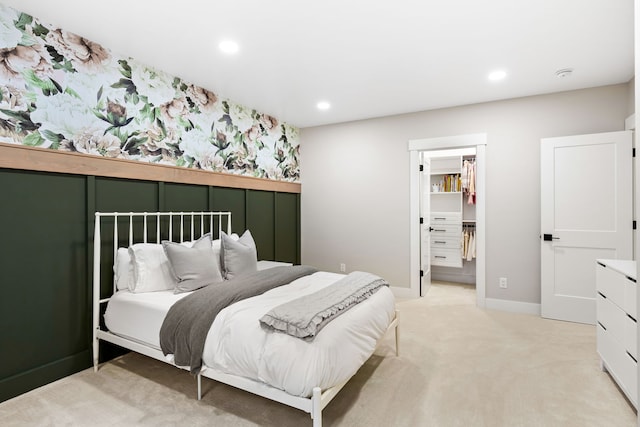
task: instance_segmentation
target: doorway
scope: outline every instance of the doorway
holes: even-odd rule
[[[421,237],[421,284],[420,295],[425,296],[426,288],[430,287],[429,278],[433,281],[470,285],[475,291],[476,277],[476,254],[475,241],[477,192],[475,188],[476,150],[475,146],[457,149],[421,151],[422,176],[421,189],[421,213],[422,225],[420,229]]]
[[[485,282],[486,278],[485,253],[485,177],[486,165],[485,160],[486,134],[468,134],[446,137],[410,140],[408,144],[411,171],[410,180],[410,235],[411,259],[410,263],[411,273],[411,293],[413,297],[417,297],[427,292],[430,285],[430,274],[421,276],[422,269],[420,228],[421,208],[421,188],[424,184],[420,181],[422,177],[420,170],[422,152],[470,148],[475,148],[476,154],[476,185],[478,194],[482,195],[477,201],[475,208],[475,236],[476,256],[475,260],[476,306],[485,307]]]

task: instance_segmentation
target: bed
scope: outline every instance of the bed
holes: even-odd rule
[[[99,365],[99,341],[103,340],[192,372],[197,376],[197,399],[202,397],[201,376],[221,382],[304,411],[311,415],[314,427],[322,426],[322,411],[371,355],[384,335],[392,329],[395,333],[396,356],[398,352],[398,320],[393,296],[388,286],[380,286],[349,308],[337,314],[312,336],[302,337],[266,328],[263,320],[280,308],[297,300],[314,297],[345,282],[350,277],[340,274],[310,270],[281,286],[277,285],[263,292],[236,302],[217,312],[204,341],[204,349],[197,354],[202,364],[196,369],[180,360],[179,354],[168,354],[162,340],[170,310],[189,300],[199,299],[202,289],[192,290],[188,280],[182,281],[178,269],[167,269],[167,262],[157,263],[158,257],[170,254],[162,245],[193,259],[196,246],[211,248],[215,257],[228,265],[216,267],[227,272],[226,285],[263,276],[284,274],[302,266],[287,267],[287,263],[257,261],[256,272],[243,274],[244,265],[236,260],[233,250],[245,240],[246,232],[240,237],[231,232],[231,212],[144,212],[110,213],[96,212],[95,217],[93,256],[93,365],[97,373]],[[180,282],[160,286],[170,276]],[[213,290],[214,286],[207,286],[205,291]]]

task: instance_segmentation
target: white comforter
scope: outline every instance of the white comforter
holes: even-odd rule
[[[383,336],[394,316],[394,298],[388,287],[383,287],[366,301],[357,305],[325,326],[313,341],[307,341],[284,334],[264,330],[260,325],[258,319],[272,308],[294,298],[316,291],[340,279],[343,275],[325,272],[320,272],[301,278],[288,285],[271,290],[262,295],[244,300],[227,307],[218,314],[207,337],[203,358],[205,365],[221,371],[261,381],[294,395],[309,397],[316,385],[324,389],[348,380],[372,354],[379,339]]]
[[[388,287],[382,287],[368,299],[352,308],[325,326],[313,341],[305,341],[282,333],[263,330],[259,323],[260,317],[277,305],[306,294],[314,292],[340,279],[343,275],[325,272],[318,272],[267,292],[261,295],[238,302],[222,310],[217,316],[207,337],[203,357],[205,365],[227,373],[263,382],[292,394],[305,397],[310,396],[314,387],[318,386],[324,389],[348,380],[372,354],[379,339],[383,336],[394,316],[395,306],[394,297]],[[105,322],[111,332],[159,349],[159,333],[163,320],[171,305],[190,293],[175,294],[171,291],[140,293],[119,290],[110,300],[105,315]]]

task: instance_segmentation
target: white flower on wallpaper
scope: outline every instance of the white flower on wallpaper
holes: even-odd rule
[[[237,129],[237,131],[243,133],[250,129],[254,124],[254,119],[250,116],[250,112],[245,108],[239,105],[235,105],[231,104],[229,107],[229,114],[231,121]]]
[[[77,35],[42,23],[38,19],[0,5],[0,141],[4,142],[178,166],[295,182],[299,182],[299,137],[297,129],[270,116],[220,98],[215,93],[139,63],[131,58],[118,57],[100,45]]]
[[[54,137],[44,138],[40,146],[49,148],[53,142],[58,142],[63,139],[72,140],[81,135],[88,129],[96,128],[96,123],[95,116],[89,107],[79,98],[73,95],[66,93],[58,93],[50,96],[38,95],[35,104],[35,108],[30,115],[32,122],[41,124],[39,128],[39,132],[44,135],[57,135]],[[100,130],[105,131],[106,125]]]
[[[202,168],[207,170],[218,171],[223,170],[223,162],[221,156],[216,156],[217,148],[210,142],[210,134],[198,129],[194,129],[190,131],[183,133],[180,144],[180,148],[183,152],[185,157],[195,160],[198,159]]]
[[[0,21],[0,38],[3,42],[3,47],[6,49],[13,49],[18,46],[21,42],[23,37],[23,33],[17,29],[14,23],[18,17],[18,13],[8,8],[4,14],[7,18]]]
[[[149,103],[156,107],[160,107],[164,104],[172,101],[176,95],[176,90],[172,86],[172,79],[165,73],[159,72],[142,65],[130,61],[131,69],[131,79],[138,95],[146,97]]]

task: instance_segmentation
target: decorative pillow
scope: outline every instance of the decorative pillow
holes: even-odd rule
[[[117,290],[127,290],[130,288],[130,284],[133,279],[133,267],[131,262],[131,258],[129,254],[128,248],[118,248],[114,265],[114,281]]]
[[[136,293],[170,290],[175,288],[176,282],[168,259],[161,244],[139,243],[129,247],[129,253],[133,267],[133,279],[129,285],[129,291]]]
[[[219,261],[214,258],[210,234],[206,234],[206,239],[202,238],[194,243],[193,247],[187,247],[181,244],[165,241],[162,242],[163,247],[166,255],[169,260],[172,270],[177,282],[175,289],[175,293],[181,293],[195,290],[214,283],[223,281],[219,266]]]
[[[246,230],[240,238],[236,241],[223,232],[221,232],[221,264],[223,268],[225,279],[231,279],[241,274],[251,272],[257,271],[257,252],[254,240],[249,230]]]
[[[220,267],[220,271],[223,272],[222,266],[221,263],[221,239],[219,238],[212,241],[212,247],[214,252],[214,256],[218,261]],[[227,236],[236,241],[240,240],[238,234],[234,233],[231,233],[233,234]]]

